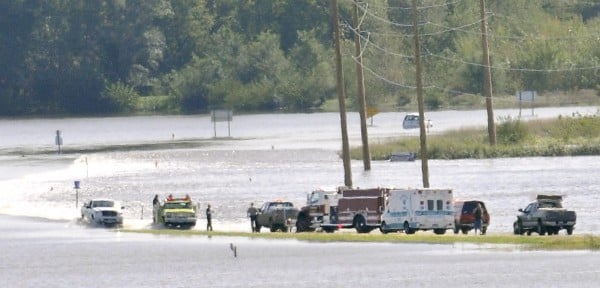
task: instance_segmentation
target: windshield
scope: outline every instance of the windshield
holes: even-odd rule
[[[167,209],[176,209],[191,208],[191,202],[167,202],[164,204],[164,208]]]
[[[311,196],[309,202],[310,200],[310,204],[315,204],[319,202],[320,194],[315,192],[313,192]]]
[[[106,200],[107,201],[94,201],[92,204],[92,206],[93,208],[98,207],[114,207],[114,201],[110,201]]]
[[[562,207],[561,203],[553,201],[540,201],[539,206],[539,208],[562,208]]]
[[[404,120],[407,121],[417,121],[419,120],[419,116],[418,115],[408,114],[410,115],[406,115]]]
[[[274,202],[276,203],[271,203],[270,206],[272,208],[280,208],[293,207],[293,204],[290,202]]]

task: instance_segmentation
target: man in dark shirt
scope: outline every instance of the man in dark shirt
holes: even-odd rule
[[[213,231],[211,219],[212,217],[211,205],[209,203],[206,210],[207,227],[207,231]]]
[[[250,219],[252,232],[257,232],[256,229],[256,222],[258,213],[258,209],[254,207],[254,203],[251,203],[250,206],[247,211],[247,215]]]

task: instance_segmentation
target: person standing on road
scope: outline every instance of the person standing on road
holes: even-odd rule
[[[212,222],[211,223],[212,215],[211,206],[209,203],[206,210],[207,227],[207,231],[213,231]]]
[[[473,228],[476,236],[479,230],[480,234],[483,234],[482,229],[482,216],[483,212],[482,207],[480,203],[478,203],[476,207],[473,211],[474,219],[474,224]]]
[[[258,209],[254,207],[254,203],[251,203],[250,206],[247,211],[247,215],[250,219],[251,223],[251,228],[252,232],[257,232],[256,229],[256,222],[258,213]]]

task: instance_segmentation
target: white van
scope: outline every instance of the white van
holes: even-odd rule
[[[452,189],[427,189],[393,189],[389,191],[385,200],[385,204],[380,227],[380,232],[385,233],[402,230],[407,234],[412,234],[419,230],[432,230],[436,234],[445,234],[446,230],[454,228],[453,195]]]
[[[406,129],[415,129],[420,127],[419,116],[419,114],[415,113],[409,113],[404,117],[403,124],[403,128]],[[433,124],[430,119],[428,119],[425,120],[426,129],[432,128]]]

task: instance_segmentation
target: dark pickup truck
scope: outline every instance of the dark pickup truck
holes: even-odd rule
[[[558,195],[538,195],[536,201],[532,202],[524,209],[518,209],[519,213],[513,226],[515,234],[521,235],[525,233],[530,236],[533,231],[543,236],[548,232],[548,235],[557,234],[561,229],[565,229],[568,235],[572,234],[576,221],[576,212],[562,208],[562,196]]]
[[[283,232],[288,232],[291,228],[295,226],[296,221],[299,210],[293,206],[292,202],[278,201],[274,201],[272,202],[265,202],[259,210],[259,214],[257,215],[256,232],[260,232],[262,227],[269,227],[271,232],[275,232],[279,230]]]

